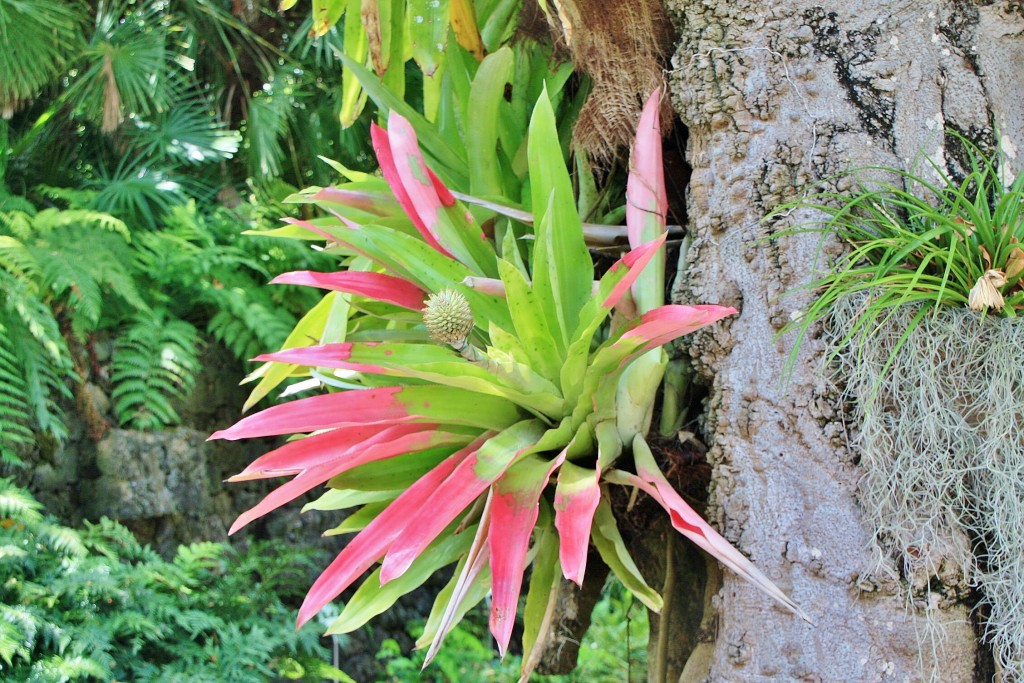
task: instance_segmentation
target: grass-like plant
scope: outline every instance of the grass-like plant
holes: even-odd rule
[[[830,268],[828,274],[806,286],[820,294],[784,331],[795,329],[799,334],[788,364],[795,362],[797,348],[811,326],[825,318],[839,299],[860,292],[869,292],[865,305],[844,334],[841,345],[878,326],[898,306],[921,304],[907,330],[908,334],[925,316],[946,307],[961,307],[1013,318],[1024,309],[1024,219],[1024,175],[1008,185],[1000,157],[988,157],[967,139],[960,139],[968,163],[962,180],[954,179],[939,163],[929,160],[927,170],[919,174],[890,168],[868,168],[851,172],[856,188],[852,193],[826,191],[810,194],[777,210],[774,216],[797,209],[810,209],[826,216],[787,232],[820,232],[824,237],[832,235],[854,247]]]
[[[534,566],[525,605],[524,676],[537,664],[534,648],[552,623],[548,604],[560,576],[582,584],[590,543],[625,585],[649,608],[659,611],[662,598],[645,583],[620,536],[609,501],[610,484],[642,489],[664,507],[676,529],[790,610],[803,614],[777,587],[690,508],[663,476],[644,438],[662,363],[661,345],[736,312],[721,306],[662,305],[666,201],[661,165],[657,94],[651,98],[640,124],[628,192],[627,225],[632,248],[596,283],[549,99],[544,92],[533,111],[527,146],[532,226],[512,220],[492,243],[480,223],[495,218],[495,210],[462,204],[424,162],[411,123],[392,111],[387,130],[373,128],[374,146],[391,196],[381,195],[379,181],[364,180],[323,194],[335,216],[295,223],[291,229],[327,239],[331,250],[359,268],[330,273],[295,272],[277,281],[331,289],[383,324],[369,325],[334,343],[308,345],[330,336],[330,312],[322,311],[308,328],[314,338],[293,337],[293,347],[259,358],[342,390],[268,408],[213,436],[234,439],[290,434],[304,435],[256,460],[233,481],[295,476],[234,522],[232,532],[325,482],[332,488],[312,508],[327,510],[360,508],[329,534],[359,531],[313,585],[298,615],[303,624],[377,563],[328,632],[348,632],[362,625],[444,565],[458,564],[450,583],[441,591],[419,642],[431,657],[466,610],[491,592],[490,628],[503,655],[510,641],[527,564]],[[644,363],[650,372],[630,376],[636,363]]]

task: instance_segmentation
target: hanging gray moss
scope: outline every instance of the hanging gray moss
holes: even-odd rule
[[[882,554],[880,560],[893,560],[915,606],[936,614],[935,608],[947,601],[964,599],[967,589],[977,587],[987,606],[985,628],[1004,682],[1024,681],[1024,320],[983,317],[976,311],[944,309],[937,317],[930,313],[903,339],[917,308],[901,307],[875,329],[837,349],[837,378],[852,401],[854,421],[860,427],[849,436],[864,471],[860,492],[865,513],[876,531],[874,541]],[[831,312],[835,331],[848,330],[863,309],[865,297],[846,297]],[[929,647],[941,647],[941,624],[922,643],[925,652]],[[880,561],[874,572],[892,571],[892,561]]]

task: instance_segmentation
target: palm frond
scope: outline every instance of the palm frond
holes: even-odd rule
[[[95,177],[88,185],[97,191],[91,208],[116,216],[134,224],[156,229],[161,215],[165,213],[173,206],[185,201],[185,193],[180,180],[163,171],[131,159],[124,159],[112,173],[101,167]]]
[[[169,94],[165,86],[172,68],[166,43],[170,19],[166,6],[156,2],[136,3],[125,0],[99,3],[91,40],[81,54],[76,75],[64,96],[80,114],[102,123],[103,132],[112,132],[128,114],[154,114],[167,108],[170,103]]]
[[[233,158],[242,142],[239,132],[228,129],[226,124],[217,118],[211,104],[203,93],[195,93],[191,95],[184,94],[173,108],[159,113],[147,119],[137,118],[129,131],[129,139],[133,142],[137,154],[154,162],[165,160],[188,165],[196,165]]]
[[[0,117],[9,118],[27,101],[34,97],[60,74],[69,55],[78,51],[81,40],[81,26],[84,16],[82,4],[78,1],[54,2],[47,0],[0,0]]]

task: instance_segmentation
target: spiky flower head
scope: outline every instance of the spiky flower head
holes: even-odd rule
[[[448,344],[457,349],[461,349],[465,345],[466,341],[474,326],[472,314],[468,301],[462,294],[451,288],[446,288],[441,291],[432,295],[427,299],[423,314],[424,322],[432,338],[438,342]]]

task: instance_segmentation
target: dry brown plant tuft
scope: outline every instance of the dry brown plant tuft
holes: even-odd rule
[[[593,89],[582,109],[574,133],[574,143],[598,164],[607,164],[629,147],[645,99],[657,88],[664,86],[663,58],[671,44],[671,27],[660,0],[550,0],[548,18],[559,37],[571,53],[573,60],[593,81]],[[673,118],[666,98],[661,117],[663,132],[667,132]]]
[[[105,133],[111,133],[118,128],[123,119],[121,98],[116,81],[110,54],[105,54],[102,72],[106,80],[104,91],[102,114],[102,123],[101,130]]]

